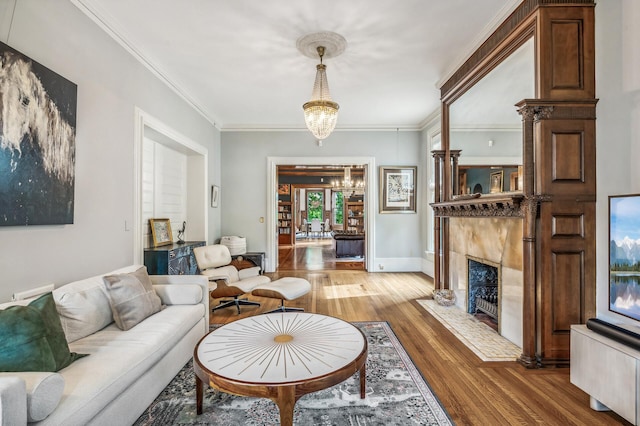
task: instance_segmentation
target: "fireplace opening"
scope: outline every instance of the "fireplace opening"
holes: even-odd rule
[[[467,312],[475,316],[480,320],[486,323],[497,331],[498,330],[499,296],[499,272],[498,267],[469,258],[468,259],[468,289]]]

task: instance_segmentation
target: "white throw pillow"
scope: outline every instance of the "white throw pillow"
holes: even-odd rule
[[[74,282],[55,289],[53,295],[67,342],[70,343],[99,331],[114,321],[108,299],[102,281],[102,276],[96,276],[83,280]]]
[[[104,284],[115,323],[122,330],[129,330],[149,316],[160,311],[161,307],[161,301],[154,289],[145,267],[142,267],[131,273],[112,275],[108,275],[103,278]]]

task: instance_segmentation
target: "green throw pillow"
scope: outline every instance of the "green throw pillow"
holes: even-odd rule
[[[5,372],[30,371],[40,371],[55,372],[69,365],[77,359],[86,355],[78,354],[70,352],[55,304],[52,293],[46,293],[25,306],[14,305],[0,311],[0,366],[0,371]]]

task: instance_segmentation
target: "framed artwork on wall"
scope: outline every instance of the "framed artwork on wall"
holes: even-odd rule
[[[380,179],[379,184],[380,188],[380,192],[379,196],[380,200],[380,213],[416,213],[416,184],[417,166],[380,166]]]
[[[0,95],[2,114],[0,118],[0,219],[0,226],[73,224],[74,218],[75,148],[77,96],[77,85],[0,41],[0,78],[5,84],[0,85]]]
[[[285,195],[290,195],[290,184],[279,184],[278,187],[278,194]]]
[[[153,241],[154,248],[155,247],[172,244],[172,234],[170,222],[170,219],[149,219]]]

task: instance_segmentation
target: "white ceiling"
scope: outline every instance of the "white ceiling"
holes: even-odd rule
[[[325,60],[332,97],[341,106],[337,129],[419,129],[440,106],[438,83],[443,81],[496,27],[519,4],[521,0],[271,0],[267,1],[249,0],[70,0],[193,105],[220,129],[305,129],[301,105],[310,99],[317,61],[304,56],[296,49],[296,40],[303,35],[320,31],[333,31],[347,38],[347,48],[341,56]]]

